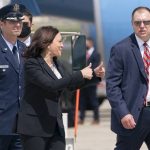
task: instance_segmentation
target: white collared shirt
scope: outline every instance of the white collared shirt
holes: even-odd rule
[[[16,46],[17,50],[17,54],[19,62],[20,62],[19,54],[17,42],[14,44],[16,45],[14,45],[5,39],[3,35],[1,33],[2,37],[6,43],[12,53],[14,53],[12,51],[14,46]]]
[[[139,46],[142,57],[143,59],[144,50],[144,46],[143,45],[145,42],[141,40],[138,36],[135,35],[138,45]],[[147,43],[149,50],[150,48],[150,39],[145,43]]]
[[[138,45],[139,46],[142,57],[143,59],[144,50],[144,46],[143,45],[145,42],[141,40],[138,36],[135,35]],[[149,75],[149,79],[148,92],[146,98],[147,101],[150,101],[150,75]],[[148,46],[149,51],[150,49],[150,39],[146,42]],[[150,67],[149,69],[149,73],[150,73]]]
[[[30,46],[31,42],[31,37],[30,36],[24,41],[23,42],[28,48]]]
[[[56,64],[51,64],[50,69],[51,67],[51,69],[58,79],[61,79],[62,77],[60,73],[55,65]]]
[[[87,50],[87,51],[89,58],[92,54],[94,50],[94,47],[91,47],[91,48]]]

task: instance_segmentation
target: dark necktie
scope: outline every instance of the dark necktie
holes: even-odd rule
[[[19,67],[19,61],[18,57],[17,48],[16,46],[13,46],[12,52],[13,52],[14,59],[16,63],[17,67]]]

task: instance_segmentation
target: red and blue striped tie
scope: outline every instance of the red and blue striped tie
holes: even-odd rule
[[[145,43],[143,44],[144,48],[144,51],[143,58],[145,69],[145,71],[147,76],[147,80],[149,83],[149,73],[150,59],[150,51],[149,51],[147,43]]]
[[[144,48],[143,60],[145,68],[145,72],[147,76],[147,82],[148,88],[147,93],[148,95],[149,85],[149,73],[150,59],[150,52],[148,48],[148,44],[146,43],[143,44]],[[150,105],[150,101],[147,101],[145,97],[144,104],[145,106]],[[147,95],[146,96],[147,98]]]

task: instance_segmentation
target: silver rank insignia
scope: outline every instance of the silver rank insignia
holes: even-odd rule
[[[20,6],[17,4],[15,4],[13,8],[13,11],[17,12],[18,10],[19,12]]]

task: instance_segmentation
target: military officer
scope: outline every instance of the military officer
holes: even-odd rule
[[[21,55],[24,49],[25,49],[25,45],[16,38],[20,35],[20,34],[22,30],[22,22],[23,16],[20,12],[21,7],[24,7],[24,5],[12,4],[13,5],[8,5],[1,8],[0,11],[0,26],[1,30],[0,37],[0,150],[22,150],[22,146],[21,144],[19,135],[16,132],[17,113],[20,105],[20,101],[22,96],[23,90],[22,86],[23,84],[23,61]]]

